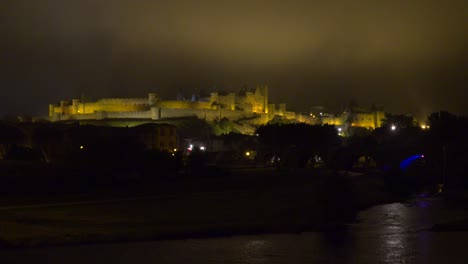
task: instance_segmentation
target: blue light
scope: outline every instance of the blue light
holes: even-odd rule
[[[413,155],[415,156],[410,156],[410,157],[404,160],[400,163],[400,169],[405,170],[416,160],[420,158],[424,158],[424,155]]]

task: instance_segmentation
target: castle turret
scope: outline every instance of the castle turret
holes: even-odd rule
[[[148,103],[150,106],[154,106],[158,100],[157,95],[156,93],[149,93],[148,96]]]
[[[49,104],[49,117],[52,117],[54,112],[55,106],[54,104]]]
[[[72,114],[79,114],[80,112],[79,107],[80,101],[80,99],[72,99]]]
[[[270,114],[274,114],[276,113],[276,109],[275,104],[268,104],[268,113]]]
[[[268,95],[268,86],[266,85],[262,87],[263,103],[263,107],[264,113],[268,113],[269,112]]]
[[[157,107],[153,107],[155,106],[151,107],[151,118],[152,120],[156,120],[160,119],[161,115],[161,108]]]
[[[67,113],[68,111],[69,102],[65,100],[64,100],[60,102],[61,112],[63,114]]]
[[[229,93],[228,96],[228,106],[230,110],[235,110],[235,93]]]
[[[279,115],[283,116],[284,115],[286,114],[286,105],[285,103],[281,103],[280,105],[279,103]]]
[[[210,104],[212,104],[219,101],[219,96],[217,92],[214,92],[210,94]]]
[[[383,121],[385,118],[385,113],[382,111],[375,111],[374,114],[374,128],[377,128],[382,126],[383,122]]]

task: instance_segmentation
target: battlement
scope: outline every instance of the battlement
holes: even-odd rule
[[[96,102],[96,103],[103,104],[137,104],[135,105],[142,104],[149,104],[149,100],[146,98],[104,98],[97,101]]]
[[[208,121],[212,121],[219,120],[226,117],[232,120],[236,120],[240,118],[250,118],[255,117],[255,119],[251,119],[250,123],[257,125],[265,124],[276,115],[283,116],[288,119],[296,119],[299,117],[293,112],[287,112],[285,104],[280,104],[277,110],[275,105],[268,102],[268,86],[260,86],[252,90],[245,89],[238,93],[212,92],[209,97],[202,97],[192,96],[192,100],[162,100],[154,93],[149,93],[147,98],[103,98],[93,102],[84,102],[78,99],[73,99],[70,101],[62,100],[59,105],[49,104],[49,117],[51,121],[70,120],[92,120],[115,119],[147,119],[156,120],[162,118],[189,117],[195,116]]]

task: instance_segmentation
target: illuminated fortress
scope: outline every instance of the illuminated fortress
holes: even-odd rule
[[[268,86],[260,86],[255,89],[249,90],[244,90],[238,93],[229,93],[213,92],[209,96],[197,98],[194,97],[190,100],[162,100],[154,93],[149,93],[147,98],[106,98],[93,102],[84,102],[78,99],[73,99],[71,101],[61,101],[59,105],[49,104],[49,121],[84,120],[123,119],[144,119],[157,120],[166,118],[187,117],[191,117],[195,116],[208,121],[214,121],[226,118],[236,122],[245,127],[265,124],[276,116],[308,123],[315,123],[313,118],[306,115],[302,115],[286,111],[286,104],[281,104],[277,107],[273,104],[269,104],[268,97]]]

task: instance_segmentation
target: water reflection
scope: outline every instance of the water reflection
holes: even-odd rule
[[[444,206],[440,200],[424,199],[407,204],[390,204],[370,208],[360,214],[360,221],[345,228],[325,233],[283,234],[233,237],[206,239],[194,239],[175,241],[143,242],[124,244],[112,244],[43,248],[14,251],[0,251],[0,263],[115,263],[225,263],[255,264],[272,263],[426,263],[465,263],[468,258],[466,247],[468,243],[468,232],[431,232],[427,230],[435,223],[446,220],[466,218],[468,214],[462,210]]]
[[[242,256],[243,260],[244,263],[259,264],[267,263],[267,259],[266,258],[268,249],[272,247],[271,246],[270,244],[269,246],[265,240],[259,240],[253,239],[255,240],[248,240],[241,251]]]
[[[370,263],[373,261],[380,263],[413,263],[417,256],[419,247],[418,243],[419,230],[426,228],[430,218],[427,212],[423,210],[429,211],[430,203],[416,201],[415,205],[408,205],[397,203],[372,208],[362,213],[360,217],[364,220],[355,230],[358,230],[357,234],[359,238],[358,252],[363,252],[367,255],[362,256],[362,262]],[[361,230],[364,226],[365,230]],[[371,251],[374,247],[374,252]]]
[[[401,204],[392,204],[383,208],[385,213],[384,213],[381,225],[381,231],[382,237],[379,249],[381,252],[379,255],[383,256],[383,263],[396,263],[407,258],[413,256],[407,251],[411,248],[408,244],[409,237],[408,230],[404,230],[404,227],[407,227],[407,208]]]

